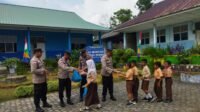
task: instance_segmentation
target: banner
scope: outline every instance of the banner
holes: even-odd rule
[[[92,56],[93,60],[96,62],[101,62],[101,58],[104,54],[104,48],[102,47],[97,47],[89,46],[87,47],[86,48],[86,49],[89,55]]]

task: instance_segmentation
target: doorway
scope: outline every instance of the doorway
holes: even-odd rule
[[[31,37],[31,45],[32,53],[33,55],[33,51],[35,48],[39,48],[42,49],[43,53],[42,57],[40,58],[44,60],[46,57],[46,51],[45,42],[45,38],[43,37]]]

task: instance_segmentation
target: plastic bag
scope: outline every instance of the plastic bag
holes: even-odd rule
[[[82,80],[81,76],[78,71],[75,71],[74,69],[73,74],[71,80],[74,82],[80,82]]]

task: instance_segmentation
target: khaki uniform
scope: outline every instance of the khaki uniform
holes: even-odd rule
[[[65,60],[65,58],[63,57],[59,59],[58,64],[58,78],[60,79],[64,79],[69,78],[69,71],[73,71],[74,69],[74,68],[69,66],[69,60]]]
[[[47,76],[46,78],[46,74],[44,74],[45,69],[43,61],[38,58],[34,56],[31,60],[30,63],[31,68],[31,72],[33,75],[33,79],[32,80],[34,84],[38,84],[46,82]]]
[[[149,67],[147,65],[143,67],[142,72],[142,77],[143,77],[141,89],[145,91],[148,91],[149,87],[149,85],[150,75],[151,75]]]
[[[110,96],[110,97],[114,97],[113,94],[113,78],[112,74],[114,70],[113,69],[112,57],[109,57],[105,54],[101,59],[102,68],[101,73],[102,77],[103,89],[102,94],[104,99],[105,98],[107,94],[107,89],[109,90]]]
[[[134,101],[138,101],[138,93],[139,85],[138,72],[138,68],[136,66],[132,68],[133,74],[133,87],[132,92],[133,90],[133,95]]]
[[[173,72],[171,68],[172,67],[167,67],[169,68],[165,68],[163,71],[163,73],[165,77],[165,82],[166,94],[166,98],[167,100],[171,100],[172,102],[172,87],[173,81],[172,76]]]
[[[159,68],[155,70],[154,73],[155,81],[154,86],[154,90],[157,97],[157,99],[162,100],[163,91],[162,90],[162,80],[163,74],[161,69]]]
[[[112,75],[113,69],[112,57],[107,57],[109,56],[105,55],[101,58],[102,69],[101,72],[102,76],[108,76]]]
[[[39,106],[40,100],[42,100],[44,104],[45,103],[47,102],[47,96],[46,98],[47,90],[47,79],[46,75],[48,74],[45,74],[45,69],[43,61],[38,58],[35,56],[34,55],[30,62],[31,70],[32,75],[33,73],[33,77],[34,91],[33,89],[34,93],[34,103],[37,109]]]

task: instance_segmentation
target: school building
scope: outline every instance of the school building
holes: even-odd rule
[[[79,16],[73,12],[71,12],[56,10],[40,8],[23,6],[15,5],[4,4],[0,4],[0,61],[6,58],[13,57],[22,58],[23,56],[25,42],[25,38],[27,38],[28,47],[31,54],[34,48],[42,48],[44,52],[43,58],[48,58],[55,57],[61,54],[65,51],[70,51],[73,49],[78,49],[93,45],[93,37],[95,36],[99,38],[99,45],[101,45],[101,37],[102,33],[107,32],[109,29],[88,22],[84,20]]]
[[[200,42],[200,0],[165,0],[158,3],[156,4],[151,8],[145,12],[139,15],[135,18],[124,23],[118,26],[112,31],[102,36],[103,40],[103,45],[108,48],[132,48],[136,50],[139,43],[139,40],[141,40],[141,48],[143,48],[151,46],[163,48],[169,47],[168,46],[173,48],[178,46],[184,48],[184,49],[188,49],[198,44],[199,46]]]

